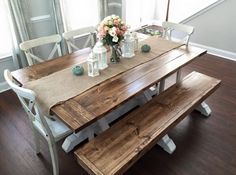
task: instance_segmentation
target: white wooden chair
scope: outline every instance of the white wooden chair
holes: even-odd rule
[[[96,30],[95,27],[91,26],[89,27],[87,27],[79,29],[66,32],[63,33],[63,37],[66,41],[68,49],[68,52],[71,53],[72,53],[74,49],[75,51],[80,50],[87,47],[93,47],[96,41],[95,42],[95,38],[94,34],[96,34]],[[88,36],[86,41],[82,47],[83,48],[79,48],[74,42],[86,36]]]
[[[190,37],[193,33],[194,31],[194,27],[182,24],[180,24],[169,22],[164,22],[163,21],[162,26],[164,29],[164,37],[167,39],[171,40],[175,40],[176,38],[173,37],[172,34],[174,31],[181,33],[181,35],[183,35],[182,39],[178,38],[179,40],[176,41],[181,42],[187,45],[188,45]]]
[[[54,35],[39,38],[26,41],[21,43],[20,45],[20,49],[24,51],[28,62],[29,66],[33,65],[36,62],[44,62],[45,60],[49,60],[53,58],[56,52],[57,52],[58,55],[56,56],[60,56],[62,55],[60,45],[61,39],[62,39],[60,35],[58,34]],[[34,54],[33,55],[32,48],[37,47],[48,44],[53,44],[53,43],[55,44],[48,57],[45,59],[39,57]]]
[[[165,21],[165,22],[162,23],[162,27],[164,28],[164,35],[163,37],[169,40],[176,41],[185,44],[187,47],[189,43],[189,40],[194,31],[194,27],[182,24],[174,23]],[[177,71],[176,80],[177,82],[180,81],[181,77],[181,71],[179,70]],[[181,38],[173,37],[173,35],[172,35],[174,31],[178,33],[175,34],[180,35],[181,35]],[[162,83],[162,88],[164,88],[165,84],[163,84]],[[164,81],[162,82],[164,83]]]
[[[58,119],[54,116],[43,116],[41,113],[36,101],[36,94],[31,90],[20,87],[16,85],[13,81],[12,74],[8,71],[10,70],[5,70],[4,73],[4,77],[6,81],[8,84],[17,95],[22,105],[28,116],[33,132],[35,140],[36,148],[37,155],[40,151],[40,140],[39,134],[41,134],[48,144],[51,157],[52,161],[53,171],[53,175],[57,175],[59,174],[59,170],[58,157],[56,146],[56,142],[60,140],[73,132]]]

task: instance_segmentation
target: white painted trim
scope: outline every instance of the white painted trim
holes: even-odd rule
[[[14,54],[10,53],[5,55],[0,56],[0,62],[4,62],[9,60],[12,59],[12,55]]]
[[[6,82],[4,81],[5,82],[1,82],[0,85],[0,93],[4,92],[5,91],[10,89],[10,88]]]
[[[236,52],[233,52],[229,51],[216,48],[200,44],[190,42],[189,45],[191,45],[201,48],[206,49],[208,53],[213,55],[221,57],[227,59],[231,60],[236,61]]]
[[[45,15],[44,15],[33,17],[31,17],[30,20],[32,23],[40,22],[44,21],[51,20],[51,15],[49,14]]]
[[[225,1],[226,0],[220,0],[216,2],[199,11],[187,18],[179,22],[184,24],[192,20],[205,13],[211,9],[217,6]]]

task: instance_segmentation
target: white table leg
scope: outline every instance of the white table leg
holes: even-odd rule
[[[86,139],[92,136],[94,134],[91,134],[91,130],[90,132],[87,128],[83,130],[75,134],[75,133],[72,134],[68,136],[65,140],[62,145],[62,149],[67,153],[71,151],[71,149],[72,151],[74,147]]]
[[[210,116],[212,111],[211,110],[209,106],[204,102],[202,102],[195,110],[199,111],[201,114],[207,117]]]
[[[166,135],[160,139],[157,143],[157,144],[163,148],[167,153],[171,154],[175,151],[176,147],[176,146],[171,138],[167,135]]]
[[[176,82],[180,82],[182,78],[181,77],[181,70],[178,70],[177,73],[176,78]]]
[[[94,137],[95,132],[97,134],[102,132],[109,128],[109,126],[105,119],[100,119],[100,120],[89,126],[81,131],[77,133],[74,133],[68,136],[65,140],[62,145],[63,150],[67,153],[71,151],[74,147],[82,142],[86,139],[92,140],[91,139],[95,138]]]
[[[160,92],[164,91],[165,87],[165,79],[164,79],[160,81],[159,89],[159,93],[162,93]]]
[[[94,129],[94,133],[98,134],[97,135],[108,129],[110,127],[108,123],[105,118],[101,118],[101,119],[97,121],[97,124]]]

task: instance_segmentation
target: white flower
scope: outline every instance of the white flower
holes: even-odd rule
[[[116,15],[112,14],[114,15],[111,15],[111,18],[115,19]]]
[[[112,27],[109,31],[109,33],[113,38],[116,34],[116,27]]]
[[[108,16],[103,19],[106,21],[111,20],[111,16]]]
[[[108,25],[113,25],[113,21],[109,20],[111,21],[108,21]]]
[[[114,42],[118,42],[118,38],[115,34],[115,37],[114,35],[112,41]]]

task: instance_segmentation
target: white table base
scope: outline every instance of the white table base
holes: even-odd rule
[[[71,151],[77,145],[83,141],[88,138],[89,140],[93,138],[94,138],[94,134],[99,134],[109,128],[109,123],[110,123],[117,119],[138,105],[141,106],[151,100],[153,95],[157,94],[165,90],[165,80],[163,80],[156,86],[154,86],[147,90],[142,94],[137,96],[118,108],[110,113],[106,116],[90,126],[75,134],[76,133],[74,133],[67,137],[62,145],[63,150],[67,153]],[[176,147],[176,146],[172,139],[166,134],[164,137],[157,142],[157,145],[161,146],[167,153],[171,154],[175,151]],[[203,102],[195,109],[200,112],[201,112],[202,115],[206,116],[210,116],[211,112],[211,110],[208,105],[204,102]],[[178,83],[181,79],[181,70],[178,70],[176,80]]]

